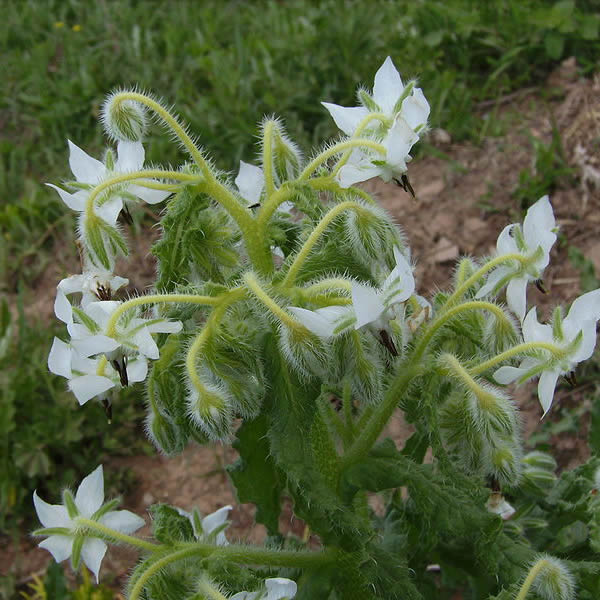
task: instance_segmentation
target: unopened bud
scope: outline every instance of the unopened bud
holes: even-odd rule
[[[193,423],[212,440],[227,440],[232,434],[232,423],[231,404],[228,392],[223,385],[219,386],[212,383],[203,382],[201,391],[190,383],[190,391],[187,398],[187,413]]]
[[[168,417],[157,411],[150,409],[145,420],[145,428],[147,436],[158,450],[169,456],[174,455],[182,451],[185,445],[185,439],[179,427]]]
[[[532,587],[536,594],[537,594],[545,600],[573,600],[575,597],[575,584],[574,579],[564,562],[558,559],[548,555],[541,555],[530,569],[530,574],[537,570],[537,574],[533,582]]]
[[[295,329],[290,328],[282,324],[280,331],[280,348],[283,358],[297,371],[303,375],[308,377],[312,375],[324,377],[329,367],[329,362],[326,351],[327,343],[303,327]]]
[[[103,104],[101,117],[106,133],[112,138],[119,141],[142,141],[147,129],[147,121],[146,112],[144,106],[138,102],[128,99],[121,99],[122,95],[128,92],[116,92],[108,96]]]
[[[375,258],[380,258],[387,248],[403,245],[397,235],[397,231],[385,211],[379,207],[365,204],[358,210],[348,211],[345,221],[346,236],[350,244],[355,250],[358,256],[366,255]]]

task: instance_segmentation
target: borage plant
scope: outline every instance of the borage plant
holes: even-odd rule
[[[159,101],[139,91],[118,91],[109,96],[103,108],[103,126],[118,146],[98,162],[70,142],[70,167],[75,179],[55,188],[68,206],[78,212],[84,272],[59,282],[55,307],[69,334],[68,341],[55,339],[48,361],[51,371],[66,378],[80,405],[94,398],[109,410],[121,388],[145,380],[148,434],[161,453],[176,455],[190,441],[232,443],[241,458],[228,468],[240,502],[256,503],[256,517],[269,532],[264,547],[230,543],[225,535],[229,506],[207,516],[163,504],[151,507],[154,540],[131,536],[144,521],[104,499],[101,467],[84,479],[75,496],[66,490],[62,505],[48,505],[35,494],[36,507],[44,528],[35,532],[58,562],[70,556],[74,569],[83,561],[97,575],[108,543],[131,544],[143,554],[126,587],[129,600],[234,599],[412,599],[448,597],[450,590],[472,588],[472,598],[574,598],[597,598],[600,592],[599,460],[556,477],[553,457],[539,452],[523,453],[517,407],[504,385],[539,377],[539,398],[545,414],[550,409],[558,376],[571,378],[574,367],[593,353],[600,310],[600,289],[576,299],[565,318],[557,307],[549,324],[539,324],[535,306],[526,312],[527,285],[540,282],[556,237],[556,225],[548,197],[536,201],[521,224],[508,225],[500,235],[494,257],[459,260],[451,289],[427,299],[417,294],[409,248],[398,226],[357,183],[376,176],[412,191],[406,172],[412,147],[427,129],[429,105],[414,81],[404,85],[389,57],[377,72],[372,92],[361,87],[356,108],[323,103],[344,135],[306,160],[277,118],[266,118],[261,125],[261,167],[242,162],[236,179],[217,171],[177,117]],[[152,249],[159,262],[155,292],[125,299],[118,294],[127,280],[114,274],[115,259],[128,251],[119,220],[137,202],[165,202],[161,238]],[[150,116],[163,125],[190,157],[178,170],[144,166],[143,138]],[[287,496],[312,535],[299,539],[279,531],[280,507]],[[415,430],[402,449],[381,434],[398,407]],[[506,306],[496,300],[506,287]]]

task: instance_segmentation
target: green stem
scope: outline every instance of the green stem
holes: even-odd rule
[[[126,311],[141,305],[169,303],[188,303],[212,306],[217,305],[222,300],[222,296],[216,297],[196,295],[180,294],[157,294],[137,297],[124,302],[113,312],[107,324],[105,335],[111,337],[115,336],[117,323],[119,319]]]
[[[168,179],[173,179],[185,182],[199,182],[203,180],[198,176],[174,171],[166,171],[158,169],[159,170],[145,170],[116,175],[100,183],[92,189],[86,201],[85,212],[87,218],[93,218],[94,214],[94,203],[96,199],[102,192],[111,187],[134,180],[159,178]]]
[[[273,169],[273,160],[272,151],[273,133],[275,125],[275,121],[269,120],[264,123],[262,144],[263,148],[262,159],[265,184],[265,195],[267,203],[275,191],[275,187]]]
[[[486,310],[495,315],[498,319],[508,321],[507,317],[502,309],[496,305],[490,302],[474,300],[456,306],[442,313],[435,319],[431,322],[425,331],[414,351],[414,357],[416,361],[420,361],[428,345],[435,333],[454,317],[464,311],[477,310]]]
[[[267,197],[265,202],[259,211],[256,217],[257,229],[263,233],[268,222],[279,206],[294,195],[294,189],[287,184],[284,184],[277,190]]]
[[[209,179],[213,177],[212,173],[208,164],[204,158],[201,152],[187,133],[176,117],[175,117],[159,103],[145,95],[140,93],[127,91],[118,93],[113,98],[114,103],[123,102],[129,100],[145,105],[157,114],[160,119],[167,125],[188,151],[205,176]]]
[[[518,253],[512,253],[499,256],[489,261],[485,264],[459,286],[451,296],[447,299],[442,308],[446,308],[452,306],[452,304],[461,298],[468,290],[473,285],[488,272],[497,266],[510,261],[517,261],[525,265],[530,262],[530,259]]]
[[[531,569],[528,574],[524,582],[521,587],[517,596],[515,600],[525,600],[531,586],[535,580],[541,570],[550,563],[545,559],[540,559]]]
[[[381,404],[375,407],[369,419],[365,424],[363,428],[351,447],[344,455],[342,459],[342,468],[346,468],[364,458],[375,443],[388,422],[398,404],[399,397],[405,392],[411,382],[421,371],[421,367],[408,363],[391,384],[388,389]]]
[[[236,288],[224,296],[221,296],[216,299],[220,301],[207,320],[202,330],[196,337],[188,351],[186,358],[186,367],[190,380],[200,395],[206,394],[206,389],[199,376],[196,369],[197,357],[200,352],[213,333],[214,329],[221,319],[230,305],[245,296],[246,290],[242,288]]]
[[[215,588],[207,578],[203,577],[197,582],[197,589],[200,595],[198,597],[203,599],[210,600],[228,600],[219,590]]]
[[[213,554],[228,560],[242,564],[261,564],[265,565],[295,568],[315,568],[334,562],[338,559],[338,550],[326,549],[320,552],[308,552],[274,551],[261,548],[248,547],[235,545],[221,546],[199,543],[191,543],[180,545],[184,547],[156,561],[139,577],[130,593],[129,600],[138,600],[146,584],[153,576],[172,563],[195,555],[206,556]]]
[[[557,346],[546,342],[528,342],[517,345],[478,365],[469,369],[470,375],[477,375],[484,372],[505,361],[522,354],[537,350],[544,350],[550,352],[554,358],[560,359],[564,357],[565,351]]]
[[[143,550],[154,552],[162,548],[164,546],[156,544],[131,536],[122,533],[118,531],[114,530],[99,522],[79,516],[75,519],[76,523],[81,526],[85,527],[86,530],[96,532],[122,543],[134,546]]]
[[[244,275],[244,279],[249,289],[262,304],[285,325],[291,330],[300,331],[307,331],[304,326],[276,303],[263,289],[253,273],[249,272]]]
[[[321,220],[304,243],[289,269],[282,283],[282,287],[289,287],[293,284],[300,269],[315,245],[321,236],[333,221],[346,210],[352,210],[359,211],[364,210],[362,206],[356,202],[352,201],[345,201],[333,207]]]
[[[373,120],[377,120],[387,125],[391,124],[391,120],[383,113],[370,112],[369,114],[364,117],[357,127],[353,134],[354,139],[355,138],[359,137]],[[351,151],[346,151],[332,170],[332,175],[335,176],[343,165],[346,164],[351,155]]]
[[[338,143],[324,151],[320,154],[308,164],[298,178],[298,181],[306,181],[310,176],[320,165],[324,163],[332,157],[344,151],[362,147],[371,149],[380,154],[385,155],[387,151],[383,145],[369,139],[352,139]]]

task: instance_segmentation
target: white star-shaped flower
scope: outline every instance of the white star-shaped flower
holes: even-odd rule
[[[253,592],[239,592],[232,596],[230,600],[290,600],[295,597],[297,590],[297,584],[292,580],[285,578],[271,578],[265,580],[265,586],[266,590]]]
[[[430,110],[429,105],[420,88],[413,88],[407,96],[405,93],[405,89],[400,76],[389,55],[375,75],[372,99],[379,112],[383,113],[390,123],[401,116],[413,130],[418,131],[426,125]],[[364,106],[354,107],[343,107],[332,103],[322,102],[323,106],[329,111],[337,126],[347,135],[352,137],[361,121],[373,110]],[[371,131],[379,125],[373,121],[366,130]],[[405,96],[400,105],[399,101]]]
[[[126,359],[119,368],[120,372],[109,362],[104,366],[102,375],[98,374],[100,358],[93,359],[83,356],[72,346],[55,337],[48,359],[48,366],[50,371],[67,379],[69,388],[76,397],[81,406],[96,396],[103,396],[106,392],[115,387],[120,388],[127,385],[145,380],[147,373],[147,361],[145,357],[139,356],[131,360]]]
[[[522,322],[526,311],[526,287],[529,282],[540,279],[543,271],[548,264],[550,251],[556,239],[556,224],[548,196],[544,196],[528,209],[522,227],[518,224],[511,224],[504,228],[497,241],[497,256],[512,254],[518,254],[530,260],[526,266],[517,261],[497,267],[489,276],[486,282],[476,294],[476,298],[480,298],[489,294],[496,294],[507,282],[506,298],[508,305]]]
[[[540,342],[551,344],[564,351],[564,356],[559,358],[551,355],[547,350],[540,350],[539,357],[526,357],[518,367],[503,366],[494,373],[494,378],[498,383],[507,384],[516,380],[520,383],[539,374],[538,395],[545,416],[551,406],[558,377],[574,370],[577,364],[589,358],[593,353],[596,342],[596,324],[600,317],[600,289],[585,294],[574,301],[566,317],[552,324],[539,324],[535,307],[530,310],[524,320],[522,329],[525,343]]]
[[[70,515],[66,507],[62,505],[51,505],[42,500],[34,490],[33,498],[36,512],[44,528],[56,528],[63,529],[64,533],[52,534],[38,545],[49,551],[57,562],[61,562],[70,557],[73,551],[73,545],[76,534],[86,531],[77,522],[78,517],[95,520],[99,523],[124,534],[130,534],[136,531],[145,524],[144,520],[128,510],[101,512],[104,501],[104,486],[102,464],[89,475],[83,479],[77,490],[74,500],[74,504],[78,514]],[[93,573],[98,581],[100,566],[107,549],[106,542],[87,533],[81,549],[81,556],[84,562]],[[96,515],[100,510],[101,516],[97,519]]]
[[[91,264],[87,264],[82,274],[73,275],[61,280],[58,285],[58,289],[65,295],[76,293],[82,293],[81,305],[84,309],[91,302],[99,300],[111,300],[114,293],[119,289],[129,283],[129,280],[112,274],[112,272],[97,267]]]
[[[180,515],[187,517],[191,522],[195,538],[199,541],[214,543],[219,546],[224,546],[229,544],[225,536],[224,529],[225,531],[229,512],[234,508],[229,504],[202,518],[197,508],[191,513],[179,508],[176,508]]]

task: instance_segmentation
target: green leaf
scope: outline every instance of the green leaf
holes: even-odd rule
[[[546,52],[549,57],[554,60],[559,60],[562,56],[565,42],[565,38],[560,34],[553,31],[546,34],[544,38],[544,44]]]
[[[238,501],[242,503],[251,502],[257,505],[256,520],[266,526],[270,535],[277,535],[279,531],[280,498],[285,486],[285,476],[276,465],[271,454],[267,435],[268,431],[267,417],[263,414],[253,420],[246,420],[237,432],[233,447],[238,451],[240,458],[232,465],[228,466],[227,470],[236,488]]]
[[[161,543],[166,544],[173,544],[183,541],[191,541],[195,540],[192,526],[190,519],[182,515],[173,507],[166,504],[158,504],[150,506],[150,512],[153,519],[152,524],[154,537]]]

